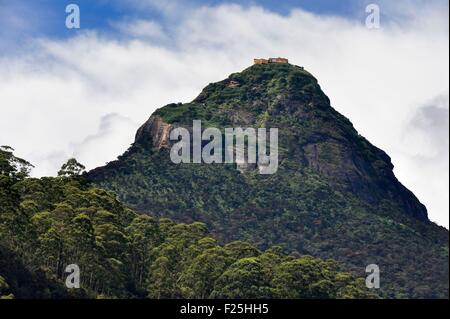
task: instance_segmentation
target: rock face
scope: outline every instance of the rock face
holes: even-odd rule
[[[174,127],[170,124],[164,122],[162,118],[158,116],[151,116],[149,120],[142,125],[137,131],[135,140],[138,144],[138,142],[143,142],[142,146],[147,146],[154,147],[158,149],[164,148],[168,148],[170,144],[169,136],[170,132]]]
[[[263,248],[278,243],[289,251],[336,259],[343,262],[359,274],[364,274],[365,266],[371,263],[377,263],[385,274],[383,291],[387,297],[437,297],[448,296],[448,231],[428,221],[426,207],[396,179],[390,157],[358,134],[349,120],[334,109],[313,76],[302,68],[288,64],[267,64],[253,66],[222,81],[210,84],[190,103],[168,105],[157,110],[138,131],[134,145],[116,161],[90,172],[89,176],[97,184],[116,192],[120,198],[134,208],[153,214],[187,222],[197,220],[205,222],[223,242],[239,239],[252,241]],[[202,120],[202,127],[216,127],[222,130],[227,127],[279,128],[279,167],[276,174],[265,176],[258,174],[253,165],[242,165],[238,171],[233,164],[173,164],[169,157],[170,142],[168,138],[172,128],[181,126],[191,129],[193,120]]]

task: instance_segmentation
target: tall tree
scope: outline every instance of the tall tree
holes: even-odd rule
[[[58,173],[58,176],[67,177],[72,177],[80,175],[84,172],[86,167],[80,163],[74,158],[70,158],[65,164],[64,163]]]

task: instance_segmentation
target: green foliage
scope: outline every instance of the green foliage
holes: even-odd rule
[[[75,158],[71,158],[64,164],[62,166],[59,172],[58,171],[58,176],[71,177],[77,176],[82,174],[85,170],[85,166],[79,163]]]
[[[204,222],[221,244],[241,239],[263,250],[278,244],[289,252],[337,260],[358,276],[363,275],[367,264],[376,263],[382,268],[383,278],[381,290],[384,297],[448,298],[448,231],[428,221],[425,207],[395,178],[389,156],[359,135],[349,120],[332,108],[328,99],[313,76],[301,68],[286,64],[269,64],[253,66],[222,81],[210,84],[191,103],[167,105],[153,114],[162,118],[165,122],[190,127],[193,119],[201,119],[203,127],[275,127],[279,129],[279,168],[275,175],[263,176],[252,170],[239,174],[234,164],[172,164],[168,149],[147,147],[140,139],[150,140],[152,136],[140,135],[133,146],[116,161],[88,173],[88,177],[98,186],[115,192],[124,203],[137,210],[187,223],[198,221]],[[327,290],[327,280],[316,288]],[[230,86],[230,80],[238,84]]]
[[[268,298],[272,297],[271,287],[262,265],[258,259],[254,257],[236,260],[219,278],[216,283],[216,287],[212,293],[212,297],[217,298],[226,298],[230,299],[243,298]],[[313,284],[311,281],[308,285]]]
[[[5,176],[9,177],[13,180],[19,180],[24,178],[28,176],[33,166],[25,160],[15,156],[13,153],[14,149],[8,146],[0,146],[0,176]]]
[[[441,298],[447,296],[448,260],[445,253],[448,243],[447,231],[429,222],[423,222],[399,212],[399,208],[391,202],[382,202],[376,205],[366,204],[351,193],[337,190],[330,186],[330,180],[309,169],[295,171],[288,160],[284,161],[276,174],[268,177],[250,173],[242,175],[235,168],[217,164],[205,165],[176,165],[166,161],[167,154],[163,152],[153,153],[141,150],[130,155],[120,163],[120,167],[113,167],[107,180],[97,179],[99,186],[111,189],[119,194],[119,198],[141,211],[147,211],[158,216],[171,218],[179,222],[192,222],[198,219],[205,223],[219,241],[224,243],[240,239],[255,244],[261,249],[268,249],[272,245],[281,245],[286,251],[338,260],[356,274],[363,277],[366,264],[377,263],[383,271],[383,283],[381,290],[384,296],[392,298],[405,296]],[[236,252],[241,258],[257,255],[253,253]]]
[[[7,284],[5,279],[1,276],[0,277],[0,299],[13,299],[15,295],[8,293],[9,289],[9,285]]]
[[[92,186],[74,176],[67,178],[27,178],[17,179],[14,170],[0,176],[9,181],[1,189],[6,196],[2,197],[0,219],[0,298],[232,298],[289,298],[288,288],[278,279],[278,269],[284,271],[281,265],[296,258],[285,254],[279,246],[262,253],[249,243],[238,241],[222,246],[213,238],[204,223],[177,224],[165,218],[159,219],[132,211],[122,205],[112,193]],[[336,275],[325,278],[331,280],[340,276],[349,279],[339,288],[346,289],[345,298],[369,298],[376,297],[355,286],[356,278],[335,268],[325,270]],[[67,290],[64,285],[66,276],[65,269],[68,264],[77,264],[80,268],[81,290]],[[312,287],[319,285],[325,271],[321,266],[329,264],[313,258],[317,268],[309,268],[311,281],[302,281],[303,289],[316,292]],[[321,291],[317,296],[312,293],[308,297],[324,297]]]
[[[69,298],[70,296],[62,286],[51,278],[46,277],[42,270],[32,267],[32,270],[25,266],[21,258],[19,258],[18,254],[6,248],[2,243],[0,246],[0,298],[54,298]],[[79,297],[83,297],[81,294]]]

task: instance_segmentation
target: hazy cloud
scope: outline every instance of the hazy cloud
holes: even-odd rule
[[[130,142],[133,138],[135,134],[134,130],[137,124],[128,118],[117,114],[107,114],[100,119],[100,123],[97,132],[72,145],[73,151],[72,156],[76,158],[85,165],[90,168],[104,165],[105,163],[114,159],[115,158],[110,156],[119,149],[125,150],[130,146]]]

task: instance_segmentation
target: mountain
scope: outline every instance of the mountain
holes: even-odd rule
[[[115,161],[89,172],[87,176],[94,184],[117,193],[120,200],[136,210],[160,217],[168,217],[178,222],[202,221],[222,243],[235,240],[247,240],[264,250],[272,245],[280,245],[292,253],[337,259],[358,276],[364,276],[366,265],[375,264],[380,267],[381,285],[380,293],[386,298],[448,298],[448,230],[429,221],[425,206],[405,187],[395,177],[390,157],[359,134],[348,119],[333,108],[314,77],[301,67],[285,63],[271,63],[254,65],[219,82],[210,84],[190,103],[169,104],[155,111],[138,131],[133,145]],[[250,163],[238,164],[173,163],[170,158],[170,150],[174,142],[169,139],[171,129],[183,127],[192,132],[193,120],[201,120],[202,128],[215,127],[221,130],[228,127],[278,128],[279,167],[275,174],[259,174],[258,167]]]

